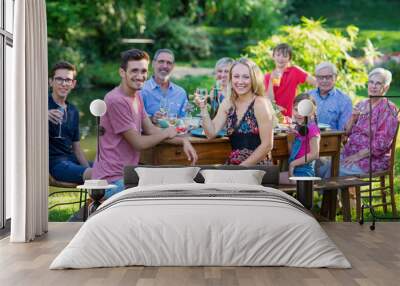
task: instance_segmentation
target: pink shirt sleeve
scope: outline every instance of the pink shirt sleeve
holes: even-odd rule
[[[110,124],[115,134],[119,134],[124,132],[130,129],[135,129],[133,130],[140,132],[137,130],[130,105],[122,99],[118,99],[114,100],[110,100],[107,104],[107,112],[110,119]]]
[[[307,78],[308,74],[308,73],[301,68],[297,66],[294,66],[296,73],[295,72],[296,78],[298,83],[301,84],[305,82]]]

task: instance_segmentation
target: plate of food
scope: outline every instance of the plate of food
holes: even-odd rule
[[[191,131],[192,136],[206,138],[206,136],[204,132],[204,129],[202,128],[196,128]],[[217,137],[222,137],[227,136],[226,131],[227,130],[223,129],[222,130],[218,132]]]

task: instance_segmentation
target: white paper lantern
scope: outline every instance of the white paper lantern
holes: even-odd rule
[[[311,100],[307,99],[303,99],[303,100],[299,102],[298,107],[298,113],[302,116],[309,116],[313,113],[314,109],[314,105]]]
[[[97,99],[96,99],[92,101],[90,105],[90,110],[91,114],[97,117],[101,117],[102,116],[106,113],[107,109],[107,105],[106,104],[103,100]]]

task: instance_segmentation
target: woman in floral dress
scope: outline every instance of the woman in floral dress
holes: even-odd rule
[[[225,127],[231,143],[232,149],[226,164],[242,165],[245,166],[260,164],[267,164],[270,162],[268,157],[273,145],[273,112],[271,103],[265,95],[265,91],[263,83],[263,76],[257,65],[249,59],[242,58],[233,63],[229,73],[228,96],[229,100],[224,100],[218,110],[217,114],[213,120],[209,116],[206,105],[206,100],[202,99],[199,95],[196,95],[196,102],[200,108],[203,121],[204,131],[208,138],[215,138],[219,131]]]
[[[369,98],[358,103],[353,109],[353,114],[345,128],[348,138],[341,155],[340,170],[340,175],[351,175],[369,172],[369,154],[372,153],[372,172],[388,170],[390,163],[390,159],[391,145],[395,135],[398,122],[398,110],[394,103],[383,97],[381,98]],[[371,71],[368,77],[368,92],[369,96],[382,96],[388,91],[392,77],[391,72],[382,68],[378,68]],[[369,122],[369,100],[372,104],[372,148],[370,151]]]

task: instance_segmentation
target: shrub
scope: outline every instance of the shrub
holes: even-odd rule
[[[354,26],[348,26],[346,29],[347,34],[346,36],[337,31],[329,32],[322,26],[324,20],[312,20],[302,17],[300,25],[288,26],[284,26],[280,28],[277,34],[270,37],[254,46],[247,47],[247,50],[258,65],[263,69],[270,71],[274,68],[274,63],[272,57],[272,51],[275,46],[280,43],[287,43],[291,45],[293,49],[293,57],[292,62],[297,65],[310,72],[314,71],[316,65],[324,61],[329,61],[336,65],[338,69],[338,78],[336,86],[354,98],[356,90],[365,86],[367,79],[367,75],[366,68],[361,60],[356,59],[350,55],[351,51],[355,48],[355,43],[358,33],[358,28]],[[305,91],[308,87],[303,85],[300,91]]]
[[[181,59],[192,60],[198,58],[207,58],[210,54],[211,43],[205,30],[200,27],[189,25],[186,19],[171,19],[168,21],[159,23],[160,25],[154,29],[153,35],[149,35],[155,39],[154,49],[165,48],[167,47],[175,52],[177,58]]]

